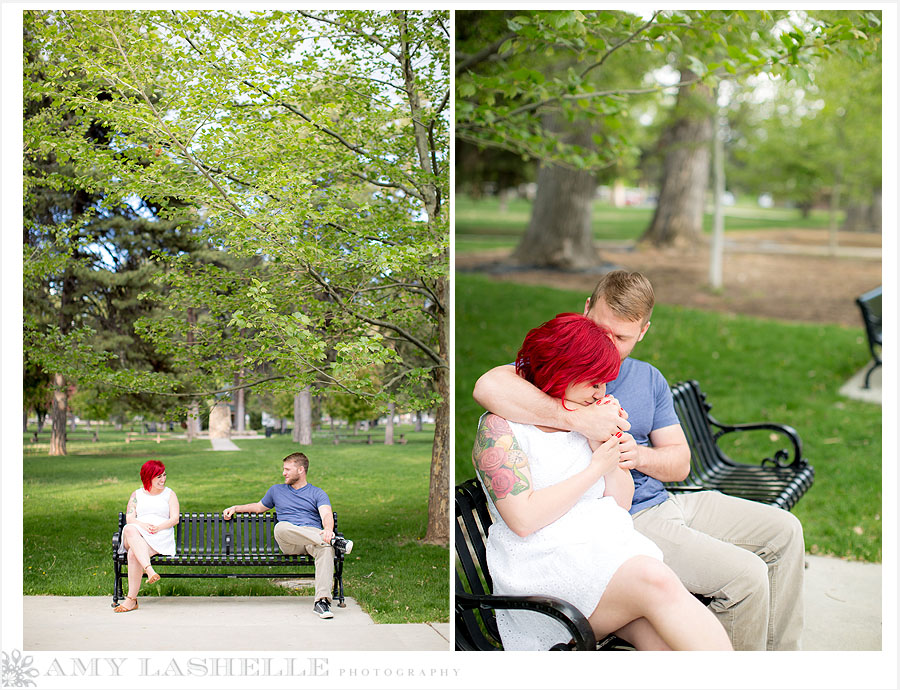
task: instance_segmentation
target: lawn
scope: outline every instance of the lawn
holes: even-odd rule
[[[314,446],[299,448],[288,435],[236,441],[241,451],[213,452],[208,440],[166,440],[158,444],[150,439],[124,443],[124,433],[102,428],[96,443],[85,429],[69,433],[67,457],[48,457],[45,430],[38,445],[29,443],[31,433],[24,435],[23,481],[24,589],[25,595],[108,595],[111,601],[113,585],[111,543],[118,511],[123,511],[131,492],[140,486],[139,468],[147,459],[158,458],[166,464],[169,485],[178,495],[182,512],[217,512],[232,504],[259,501],[269,485],[281,482],[281,458],[300,448],[310,457],[310,482],[325,489],[338,516],[339,529],[356,544],[345,560],[344,589],[377,623],[411,623],[448,620],[449,592],[449,549],[420,542],[425,535],[433,424],[424,431],[416,432],[410,427],[395,427],[395,440],[403,433],[408,443],[386,446],[382,443],[344,442],[334,446],[324,434],[314,439]],[[313,595],[312,587],[293,592],[266,579],[163,579],[156,585],[143,587],[140,595]],[[374,441],[383,440],[383,430],[372,432]]]
[[[842,398],[837,392],[842,384],[868,361],[862,328],[765,320],[657,304],[648,336],[638,345],[633,355],[657,365],[671,383],[696,378],[707,395],[715,417],[725,423],[773,421],[793,426],[802,438],[804,453],[816,470],[815,484],[792,511],[803,521],[807,551],[880,563],[882,555],[881,520],[881,406]],[[512,362],[527,330],[563,311],[581,311],[586,294],[491,280],[481,276],[458,273],[455,278],[455,396],[455,482],[474,476],[470,456],[477,420],[482,410],[470,396],[477,376],[493,366]],[[725,448],[735,459],[753,462],[771,452],[768,438],[739,435]]]
[[[528,225],[531,213],[531,202],[521,198],[512,200],[502,209],[498,197],[487,197],[477,200],[458,195],[455,199],[455,251],[459,253],[500,248],[513,248]],[[826,229],[829,223],[828,212],[819,210],[812,211],[808,218],[803,218],[799,210],[778,208],[765,209],[752,202],[741,199],[737,205],[725,207],[725,231],[797,228]],[[597,241],[635,241],[651,223],[654,209],[650,207],[615,207],[608,203],[596,200],[592,209],[592,233]],[[710,232],[712,227],[712,215],[708,213],[704,217],[704,232]]]

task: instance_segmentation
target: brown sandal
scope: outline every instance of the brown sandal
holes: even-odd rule
[[[152,575],[148,573],[147,574],[148,577],[147,584],[153,584],[160,580],[161,576],[157,573],[154,571]]]
[[[137,599],[127,596],[125,598],[126,600],[130,599],[135,602],[134,606],[131,608],[126,608],[121,604],[115,607],[114,610],[115,613],[130,612],[138,609],[138,604]]]

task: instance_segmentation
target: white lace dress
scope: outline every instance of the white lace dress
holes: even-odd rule
[[[137,520],[155,525],[159,524],[169,519],[170,514],[169,501],[172,491],[169,487],[165,487],[159,495],[153,495],[141,488],[136,491],[137,502],[136,511]],[[174,527],[164,529],[154,534],[150,533],[141,527],[137,526],[141,534],[149,546],[161,554],[168,555],[173,555],[176,550]],[[119,552],[124,553],[124,546],[120,543]]]
[[[504,523],[491,500],[489,506],[494,521],[489,530],[487,545],[487,563],[492,576],[495,594],[556,596],[573,604],[587,617],[593,613],[608,583],[618,568],[628,559],[637,555],[647,555],[662,559],[662,553],[654,543],[633,529],[632,517],[609,496],[604,498],[605,482],[601,479],[589,489],[567,513],[552,523],[525,537],[519,537]],[[510,423],[515,439],[528,458],[535,491],[553,485],[587,468],[592,454],[587,439],[576,432],[544,432],[534,426]],[[569,641],[571,637],[562,624],[547,616],[530,611],[501,611],[495,615],[505,650],[546,650],[556,643]]]

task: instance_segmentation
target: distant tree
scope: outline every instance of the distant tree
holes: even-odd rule
[[[333,392],[324,396],[323,409],[332,419],[338,419],[346,421],[348,425],[355,430],[359,422],[372,418],[381,410],[377,408],[367,399],[344,392]]]
[[[683,94],[663,140],[672,159],[667,172],[676,171],[675,157],[692,150],[691,174],[683,176],[686,184],[707,186],[703,148],[709,146],[709,101],[692,115],[687,112],[687,94],[710,93],[721,78],[737,78],[765,72],[799,77],[808,67],[810,58],[840,50],[852,50],[880,33],[880,14],[873,11],[818,13],[813,21],[803,12],[725,10],[656,11],[644,18],[627,12],[552,10],[500,15],[508,30],[504,33],[491,18],[492,36],[475,36],[481,45],[465,44],[457,56],[457,136],[469,142],[514,152],[556,166],[598,172],[634,156],[636,142],[627,123],[632,120],[634,100],[678,88]],[[664,244],[697,235],[695,208],[671,208],[672,199],[680,203],[684,196],[675,187],[681,176],[668,183],[669,190],[660,197],[659,217],[644,239]],[[578,266],[577,250],[591,243],[589,235],[573,243],[570,229],[557,224],[546,225],[546,235],[561,234],[561,238],[529,236],[531,242],[540,242],[556,266]],[[619,60],[640,66],[630,84],[615,80],[606,88],[597,76]],[[569,135],[578,123],[603,121],[590,148]],[[584,203],[583,196],[570,195],[570,208],[577,216]],[[661,76],[677,67],[683,77],[673,85]],[[575,66],[560,72],[551,68],[561,63],[563,55]],[[692,189],[680,188],[693,200],[703,196]],[[567,253],[553,250],[568,243],[574,248]],[[563,119],[573,126],[560,129],[554,125]],[[580,223],[582,235],[589,231]]]

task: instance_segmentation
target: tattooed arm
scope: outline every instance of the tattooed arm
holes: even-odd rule
[[[134,524],[149,530],[151,526],[150,524],[139,520],[137,516],[137,491],[133,492],[128,501],[126,508],[126,524]]]
[[[500,515],[513,532],[523,537],[553,522],[569,511],[586,490],[618,463],[618,439],[612,437],[595,451],[587,468],[563,481],[540,490],[533,490],[528,458],[518,445],[508,422],[497,415],[486,414],[479,425],[473,450],[473,463]]]

